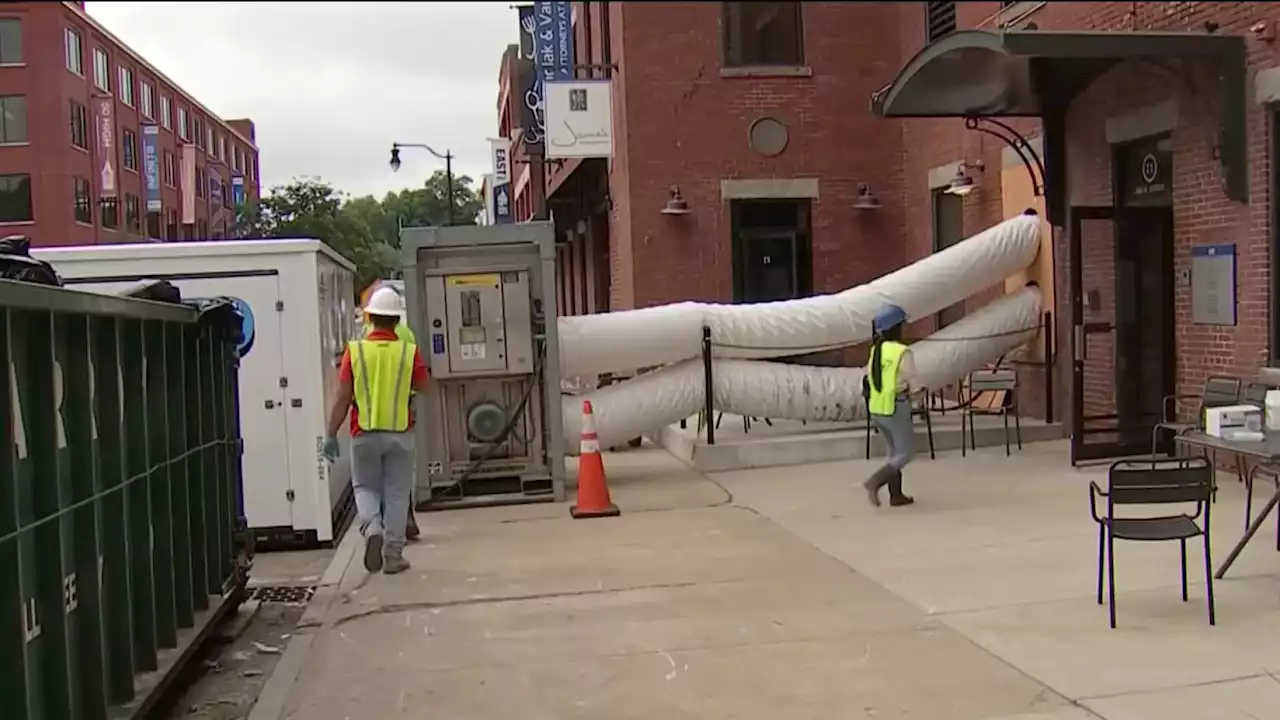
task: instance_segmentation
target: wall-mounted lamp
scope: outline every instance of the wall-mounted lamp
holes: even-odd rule
[[[957,167],[956,173],[947,187],[946,192],[957,196],[964,197],[973,191],[977,185],[969,170],[983,172],[986,168],[982,160],[972,162],[961,162]]]
[[[873,211],[881,208],[881,203],[873,193],[868,184],[864,183],[860,183],[857,188],[857,197],[853,206],[857,211]]]
[[[665,215],[684,215],[689,213],[689,208],[687,203],[682,196],[678,186],[671,186],[669,193],[669,198],[660,212]]]

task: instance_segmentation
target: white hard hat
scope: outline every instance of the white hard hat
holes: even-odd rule
[[[399,294],[389,287],[380,287],[371,294],[364,309],[367,314],[385,316],[401,316],[404,310],[403,302]]]

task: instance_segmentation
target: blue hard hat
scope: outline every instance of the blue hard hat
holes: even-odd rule
[[[889,329],[905,322],[907,318],[905,311],[900,307],[892,304],[884,307],[875,317],[873,321],[873,330],[876,332],[883,332]]]

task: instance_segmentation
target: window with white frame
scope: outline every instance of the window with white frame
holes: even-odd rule
[[[185,141],[190,141],[189,117],[185,108],[179,107],[177,111],[178,123],[178,134],[181,139]]]
[[[94,83],[100,89],[106,92],[110,92],[109,60],[106,52],[99,48],[93,48],[93,57]]]
[[[142,115],[149,119],[154,119],[154,87],[145,80],[140,82],[141,108]]]
[[[206,143],[205,147],[210,155],[215,155],[215,147],[214,132],[212,127],[207,125],[206,128]]]
[[[160,98],[160,108],[161,114],[160,118],[161,124],[165,129],[172,130],[172,110],[170,98],[162,94]]]
[[[220,135],[218,138],[218,154],[219,160],[226,162],[227,158],[226,151],[226,137]]]
[[[64,41],[66,68],[71,72],[80,76],[84,75],[83,60],[83,42],[81,34],[74,29],[66,28],[64,32]]]
[[[134,88],[134,78],[132,69],[120,65],[117,93],[123,103],[130,107],[135,107]]]

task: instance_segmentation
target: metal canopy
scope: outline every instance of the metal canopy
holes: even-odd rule
[[[1241,203],[1247,201],[1246,130],[1245,126],[1246,90],[1245,43],[1240,36],[1195,33],[990,31],[970,30],[955,32],[925,47],[904,66],[892,83],[872,95],[872,112],[883,118],[956,117],[1041,117],[1045,120],[1046,165],[1052,177],[1046,178],[1051,221],[1065,203],[1065,182],[1065,137],[1050,137],[1065,132],[1065,114],[1071,100],[1111,66],[1130,60],[1204,59],[1216,63],[1219,96],[1210,102],[1219,118],[1219,152],[1226,196]]]

